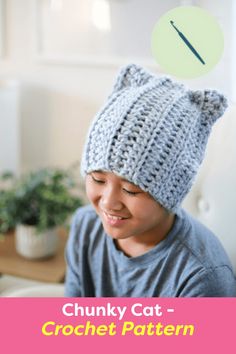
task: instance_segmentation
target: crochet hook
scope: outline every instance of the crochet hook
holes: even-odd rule
[[[179,29],[174,25],[174,21],[170,21],[170,22],[173,27],[177,32],[180,37],[192,52],[203,65],[205,65],[205,62],[194,47],[191,44],[181,31],[179,31]]]

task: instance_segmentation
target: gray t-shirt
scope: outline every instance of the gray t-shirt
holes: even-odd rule
[[[69,297],[236,297],[236,280],[229,260],[218,239],[208,229],[182,209],[177,212],[173,227],[164,240],[143,255],[135,257],[127,257],[122,251],[118,250],[112,238],[105,233],[101,221],[92,206],[86,206],[77,210],[72,221],[71,230],[66,250],[67,268],[65,295]]]

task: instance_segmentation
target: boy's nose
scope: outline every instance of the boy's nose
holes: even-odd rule
[[[119,196],[115,193],[110,191],[103,194],[101,200],[101,206],[103,209],[103,210],[108,212],[112,210],[115,211],[121,210],[123,206],[122,202],[119,198]]]

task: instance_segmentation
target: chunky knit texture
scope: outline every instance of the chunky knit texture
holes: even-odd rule
[[[90,172],[97,170],[109,171],[125,178],[152,195],[155,200],[170,211],[175,212],[190,189],[198,169],[203,159],[208,138],[213,124],[224,112],[227,106],[227,101],[223,95],[214,90],[192,91],[188,89],[183,85],[173,81],[169,78],[153,75],[137,65],[131,64],[122,69],[119,74],[113,90],[103,108],[96,116],[90,127],[82,158],[81,171],[83,176]]]

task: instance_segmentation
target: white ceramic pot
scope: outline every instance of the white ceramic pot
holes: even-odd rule
[[[42,233],[36,233],[35,227],[26,225],[18,225],[16,229],[15,238],[16,250],[20,255],[30,259],[46,258],[55,254],[57,250],[59,241],[58,236],[56,232],[56,229],[48,230]]]

